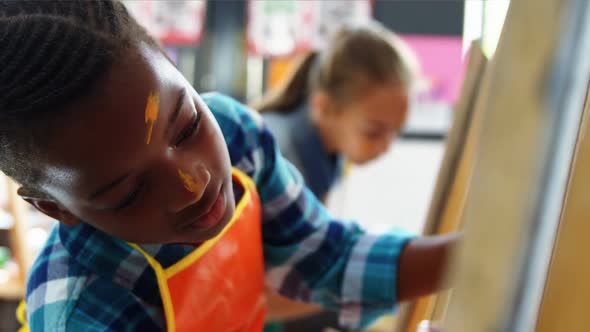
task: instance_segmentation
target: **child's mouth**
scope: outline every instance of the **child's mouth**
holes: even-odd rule
[[[191,228],[206,229],[210,228],[214,226],[219,222],[223,215],[225,211],[226,207],[226,199],[223,188],[225,187],[221,186],[220,190],[216,199],[208,211],[193,221],[192,221],[184,225],[185,228]]]

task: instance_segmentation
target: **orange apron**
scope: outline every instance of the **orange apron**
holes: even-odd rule
[[[237,331],[242,332],[259,332],[263,330],[265,310],[263,257],[261,231],[261,207],[254,183],[244,174],[234,168],[233,173],[234,181],[242,186],[244,190],[242,197],[231,220],[218,236],[205,242],[177,263],[165,269],[151,256],[137,245],[130,245],[142,253],[155,271],[163,304],[168,331],[215,332]]]

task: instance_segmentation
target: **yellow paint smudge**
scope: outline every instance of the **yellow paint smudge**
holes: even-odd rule
[[[145,113],[145,122],[148,127],[148,131],[146,139],[146,144],[150,144],[152,134],[154,126],[158,116],[159,106],[159,94],[155,93],[151,93],[148,98]]]
[[[206,184],[190,175],[186,173],[179,169],[178,172],[181,179],[186,189],[191,192],[197,194],[197,200],[199,200],[203,194],[204,192],[204,187]]]

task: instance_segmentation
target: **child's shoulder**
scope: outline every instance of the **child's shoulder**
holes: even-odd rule
[[[58,326],[65,326],[64,318],[68,317],[74,302],[78,299],[90,277],[91,273],[73,259],[61,243],[55,226],[50,233],[47,241],[32,266],[28,276],[26,294],[26,306],[27,318],[31,327],[55,328],[59,330]]]
[[[232,123],[244,127],[251,127],[258,128],[262,127],[262,118],[259,113],[235,99],[217,92],[209,92],[201,95],[203,99],[217,120],[222,125]]]
[[[140,259],[142,254],[137,253],[133,256],[125,251],[118,252],[116,246],[111,253],[104,252],[113,249],[106,246],[111,243],[96,230],[93,234],[91,228],[83,226],[75,230],[67,231],[56,225],[52,230],[43,248],[32,266],[27,282],[26,303],[27,319],[32,331],[80,331],[86,329],[104,330],[114,326],[122,326],[114,330],[126,330],[127,326],[135,327],[150,326],[149,330],[154,330],[161,325],[161,312],[156,309],[159,298],[156,281],[147,263]],[[138,285],[152,280],[146,290],[136,290]]]
[[[76,275],[83,271],[82,266],[76,263],[69,254],[65,247],[61,243],[58,233],[58,226],[56,225],[50,231],[48,238],[34,262],[30,270],[27,282],[27,297],[35,295],[39,288],[49,283],[55,283],[67,277],[72,274]]]
[[[214,116],[222,132],[225,139],[233,166],[237,167],[247,174],[255,179],[262,168],[261,161],[261,154],[264,149],[274,149],[269,144],[269,132],[263,124],[263,120],[259,113],[254,110],[230,97],[217,93],[206,93],[201,96]]]

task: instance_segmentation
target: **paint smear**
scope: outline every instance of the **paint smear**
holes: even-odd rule
[[[152,134],[154,126],[158,116],[159,106],[159,95],[156,93],[151,93],[148,98],[145,114],[145,122],[148,127],[148,131],[146,139],[146,144],[150,144]]]
[[[189,191],[198,195],[197,200],[199,200],[202,196],[204,192],[204,187],[206,184],[202,182],[188,174],[179,169],[178,172],[181,179],[183,183],[185,188]]]

